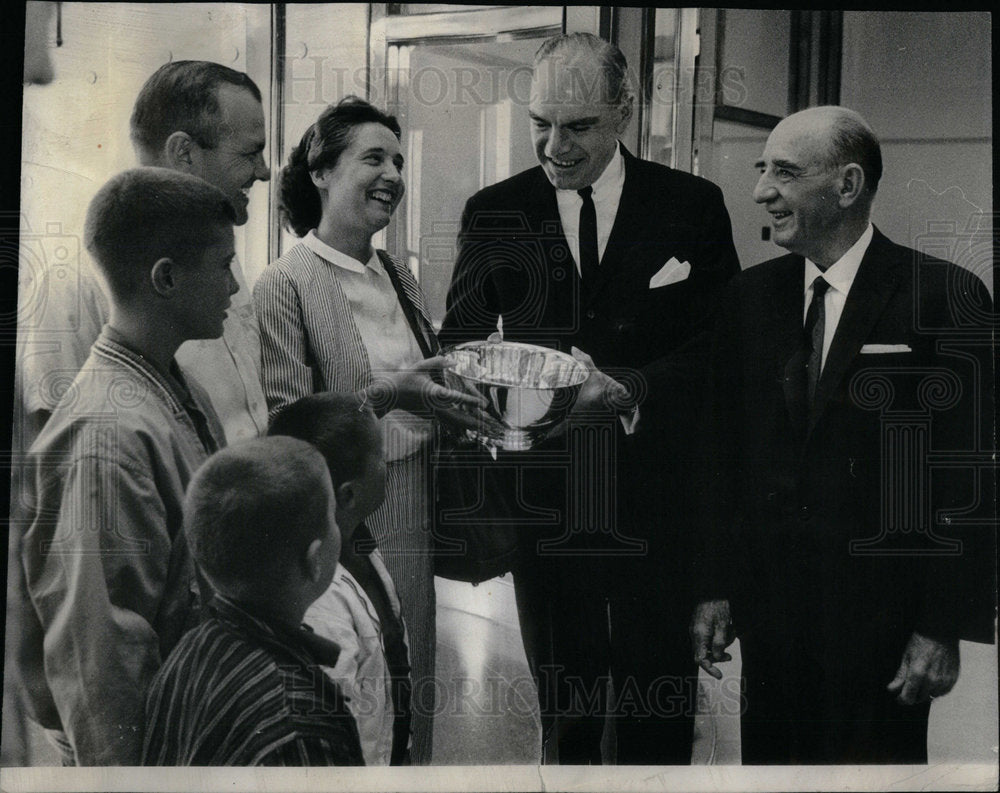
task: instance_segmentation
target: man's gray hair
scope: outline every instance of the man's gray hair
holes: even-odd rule
[[[834,167],[850,163],[857,163],[863,169],[865,180],[865,192],[871,197],[875,194],[883,169],[881,150],[879,141],[873,130],[861,115],[855,111],[841,106],[820,106],[813,110],[829,112],[830,118],[830,146],[828,154],[828,165]]]
[[[599,101],[614,105],[631,103],[634,95],[628,79],[628,66],[625,56],[617,46],[590,33],[577,32],[554,36],[544,41],[536,52],[534,59],[534,66],[536,73],[540,65],[549,60],[558,60],[565,64],[581,57],[593,57],[599,64],[604,81],[601,86],[584,86],[589,91],[596,90],[600,92]]]

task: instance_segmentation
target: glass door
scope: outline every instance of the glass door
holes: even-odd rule
[[[464,202],[478,190],[535,165],[527,115],[533,55],[544,39],[562,31],[562,8],[480,7],[473,10],[373,19],[371,39],[385,44],[372,49],[372,91],[375,102],[382,102],[401,122],[407,193],[386,233],[384,245],[391,253],[406,259],[421,284],[432,318],[437,325],[443,320],[446,294],[457,252],[457,239]],[[378,72],[384,62],[384,80]]]
[[[698,173],[698,162],[693,150],[693,128],[694,110],[698,102],[698,87],[696,83],[697,61],[700,47],[699,10],[690,8],[656,8],[646,10],[643,22],[643,48],[640,62],[643,84],[640,109],[642,120],[640,131],[642,157],[681,170]]]

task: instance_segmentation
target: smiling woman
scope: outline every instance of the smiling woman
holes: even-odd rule
[[[435,600],[424,468],[435,434],[432,419],[462,420],[458,405],[476,404],[477,399],[436,384],[432,378],[445,359],[429,357],[436,344],[420,291],[408,268],[372,246],[372,237],[388,224],[404,193],[398,122],[355,96],[325,109],[292,152],[280,178],[280,214],[285,225],[303,240],[265,270],[255,286],[254,297],[261,329],[264,389],[272,418],[287,405],[309,394],[326,391],[357,392],[364,396],[381,418],[387,466],[385,502],[367,519],[398,592],[409,635],[412,676],[412,762],[430,763],[434,698]]]

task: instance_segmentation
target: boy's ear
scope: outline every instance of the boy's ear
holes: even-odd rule
[[[150,273],[150,280],[155,291],[161,296],[167,298],[171,297],[176,287],[176,266],[172,259],[168,257],[163,257],[156,261],[152,267]]]
[[[346,480],[334,489],[337,506],[346,512],[353,511],[357,494],[357,489],[353,480]]]
[[[187,132],[181,131],[174,131],[167,139],[164,144],[163,155],[163,165],[171,169],[187,173],[191,173],[194,166],[192,151],[195,142]]]

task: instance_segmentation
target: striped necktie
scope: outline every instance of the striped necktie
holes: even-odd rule
[[[825,324],[825,294],[830,286],[821,275],[813,281],[813,297],[807,312],[804,327],[806,342],[810,349],[806,365],[808,388],[808,403],[810,407],[814,404],[817,384],[821,374]]]

